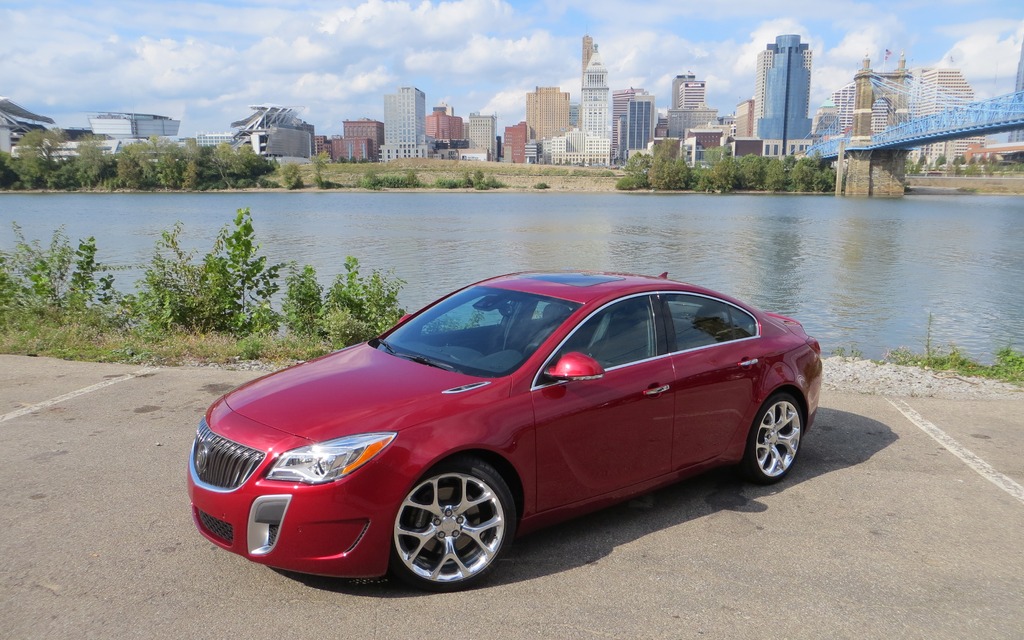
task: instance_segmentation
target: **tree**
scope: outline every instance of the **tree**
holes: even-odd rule
[[[125,145],[117,155],[117,184],[122,188],[134,190],[145,190],[152,189],[158,184],[154,159],[154,149],[150,144],[141,142]]]
[[[638,189],[650,188],[649,173],[653,164],[653,158],[650,154],[642,153],[632,154],[623,169],[625,177],[616,183],[616,188],[625,190]]]
[[[298,165],[294,163],[283,164],[280,171],[282,182],[286,189],[292,190],[296,189],[300,189],[304,186]]]
[[[116,174],[116,160],[111,156],[106,154],[98,138],[91,136],[80,141],[77,150],[78,154],[74,161],[75,171],[78,183],[81,187],[94,188],[106,180],[113,178]]]
[[[812,192],[816,190],[816,179],[818,171],[817,164],[813,158],[804,157],[797,161],[790,175],[794,190],[800,192]]]
[[[742,156],[738,159],[738,172],[739,188],[749,190],[761,191],[765,189],[766,174],[768,162],[768,159],[757,155],[750,154]]]
[[[311,158],[311,163],[313,167],[314,177],[314,181],[317,187],[321,189],[326,188],[326,182],[323,176],[323,173],[326,166],[330,161],[330,156],[325,152],[321,152]]]
[[[63,130],[35,129],[23,135],[17,146],[17,160],[15,167],[23,186],[27,188],[42,188],[46,186],[50,174],[57,169],[59,152],[66,139]]]
[[[765,189],[775,192],[780,191],[786,191],[788,187],[788,177],[783,162],[776,158],[771,158],[768,162],[765,174]]]
[[[15,161],[9,153],[0,152],[0,188],[9,188],[15,185],[18,180],[18,175],[15,169]]]

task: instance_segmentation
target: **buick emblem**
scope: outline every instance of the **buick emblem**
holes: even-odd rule
[[[195,456],[195,466],[197,471],[201,474],[205,472],[210,452],[210,448],[208,443],[202,440],[197,443],[197,448]]]

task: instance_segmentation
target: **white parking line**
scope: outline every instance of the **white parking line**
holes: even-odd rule
[[[997,486],[1024,504],[1024,487],[1009,477],[999,472],[986,462],[947,434],[934,424],[924,418],[904,401],[887,398],[887,400],[909,420],[984,478]]]
[[[0,416],[0,423],[35,412],[40,410],[101,389],[116,384],[158,371],[157,367],[147,367],[137,371],[114,378],[80,389],[7,413]]]

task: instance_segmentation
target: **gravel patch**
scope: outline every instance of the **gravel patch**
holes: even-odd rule
[[[903,366],[866,360],[834,356],[823,360],[824,370],[823,389],[849,393],[903,397],[932,397],[948,399],[1024,399],[1024,388],[1011,384],[980,378],[959,376],[955,373],[908,366]]]

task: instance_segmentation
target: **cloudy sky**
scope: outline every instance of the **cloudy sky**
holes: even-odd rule
[[[383,95],[406,85],[425,91],[428,110],[444,100],[462,117],[474,112],[497,115],[499,129],[524,119],[526,93],[538,86],[559,86],[579,100],[581,37],[589,33],[599,46],[613,89],[644,88],[656,95],[659,109],[668,109],[670,80],[678,73],[692,72],[707,81],[709,105],[730,114],[738,101],[753,96],[755,55],[779,34],[799,34],[813,49],[812,104],[817,104],[852,78],[866,52],[881,69],[883,51],[905,52],[910,66],[961,67],[979,98],[1012,92],[1024,34],[1024,4],[1007,0],[826,0],[697,2],[693,0],[411,0],[211,0],[204,2],[101,0],[0,0],[0,94],[64,127],[86,127],[89,112],[128,111],[165,115],[182,120],[180,135],[230,130],[230,123],[250,114],[249,105],[270,104],[305,107],[301,117],[323,134],[341,134],[343,119],[383,118]]]

